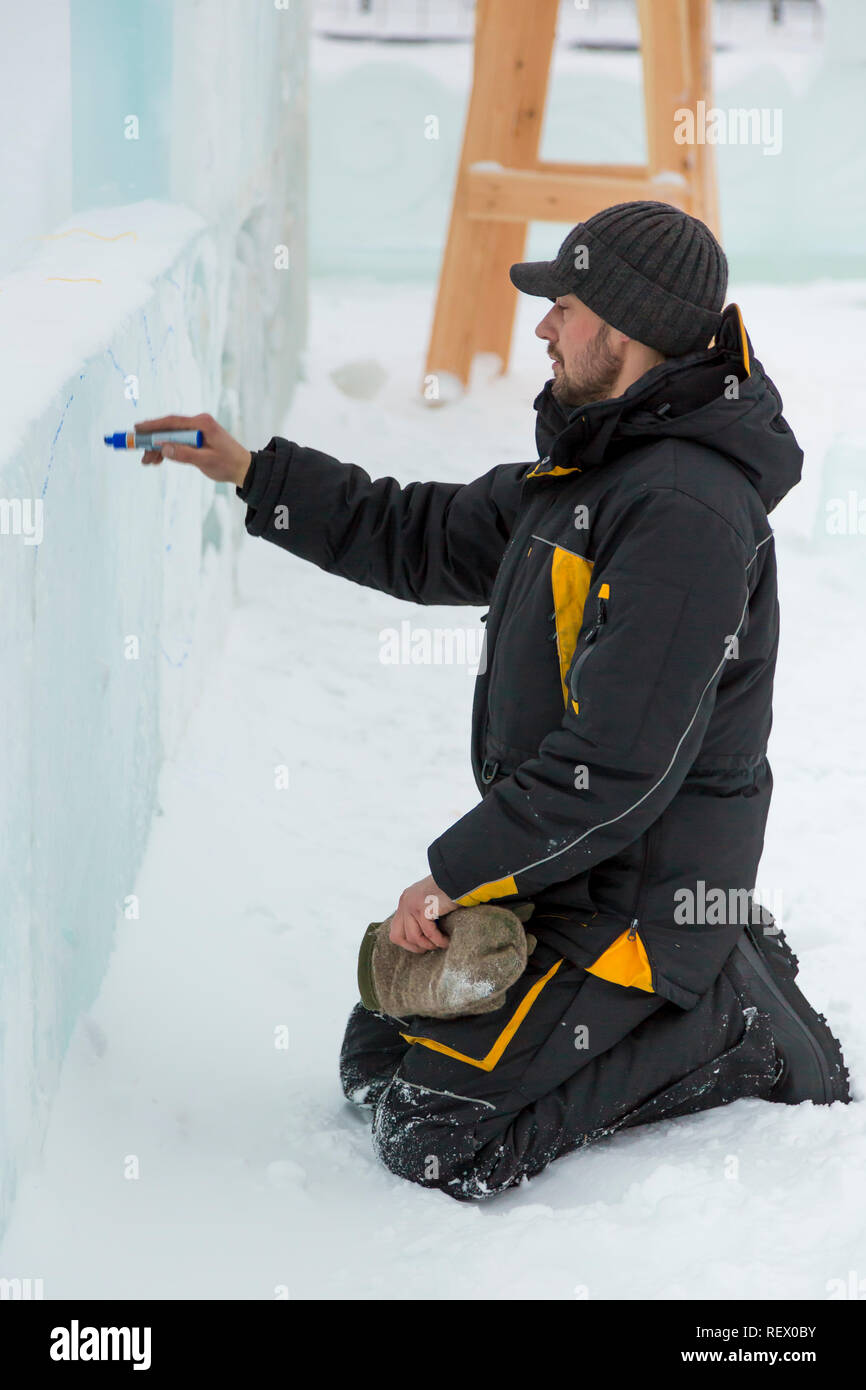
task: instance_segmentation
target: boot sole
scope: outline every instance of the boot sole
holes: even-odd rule
[[[781,1103],[797,1104],[809,1099],[818,1105],[850,1101],[848,1070],[844,1062],[841,1044],[832,1033],[824,1016],[816,1012],[794,982],[797,961],[781,934],[775,934],[792,977],[782,978],[776,974],[748,931],[743,931],[730,961],[736,969],[738,955],[744,959],[749,971],[741,970],[748,995],[752,996],[758,1008],[769,1015],[774,1038],[783,1063],[782,1074],[768,1099]]]

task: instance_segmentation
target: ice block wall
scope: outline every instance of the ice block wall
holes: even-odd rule
[[[38,1154],[65,1049],[77,1017],[93,1001],[118,932],[148,931],[148,903],[136,897],[136,874],[155,813],[159,764],[173,748],[218,651],[232,600],[233,556],[244,513],[230,489],[176,464],[142,469],[139,455],[109,451],[102,435],[159,413],[209,411],[254,449],[268,440],[289,403],[305,340],[306,72],[309,17],[305,3],[253,7],[231,0],[209,8],[193,2],[83,0],[53,6],[51,70],[38,80],[68,94],[65,181],[56,182],[59,153],[14,162],[12,197],[17,209],[0,266],[0,544],[0,720],[5,773],[0,781],[0,1233],[8,1216],[19,1171]],[[14,72],[7,57],[0,66],[22,95],[21,147],[38,152],[39,111],[22,101],[34,73]],[[140,148],[124,148],[128,117],[137,117]],[[39,188],[43,167],[54,192]]]

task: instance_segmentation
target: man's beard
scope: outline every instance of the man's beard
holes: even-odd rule
[[[571,409],[581,407],[596,401],[611,398],[622,367],[622,360],[609,344],[610,325],[603,323],[594,337],[585,347],[569,374],[559,358],[560,370],[554,377],[551,390],[554,397],[564,406]]]

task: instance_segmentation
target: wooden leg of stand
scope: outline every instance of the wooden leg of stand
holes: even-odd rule
[[[651,178],[658,179],[660,175],[674,175],[670,182],[659,179],[657,198],[693,213],[692,183],[696,146],[688,144],[678,144],[675,139],[677,109],[689,107],[692,90],[688,12],[692,0],[638,0],[643,66],[645,121],[649,171]]]
[[[690,104],[694,110],[698,99],[705,100],[707,110],[713,105],[712,62],[712,13],[711,0],[689,0],[689,44],[691,56],[692,89]],[[714,147],[703,144],[695,146],[694,176],[695,196],[694,214],[706,222],[717,238],[721,240],[721,234],[716,162]]]
[[[511,0],[480,0],[477,7],[473,89],[468,112],[426,369],[427,379],[449,371],[467,385],[474,354],[480,350],[496,353],[507,368],[517,293],[510,284],[507,268],[524,254],[527,222],[503,222],[468,216],[465,172],[477,161],[494,161],[506,167],[530,167],[536,162],[556,25],[557,0],[533,0],[533,4],[516,4]]]

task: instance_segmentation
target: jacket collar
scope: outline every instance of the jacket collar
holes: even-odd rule
[[[533,404],[537,414],[535,435],[540,460],[525,477],[558,476],[582,471],[602,463],[614,436],[641,433],[633,427],[642,419],[648,423],[653,416],[654,433],[662,434],[664,418],[676,401],[677,414],[689,406],[689,397],[700,397],[696,390],[698,378],[708,378],[708,367],[734,365],[740,378],[749,377],[751,370],[752,352],[739,307],[732,303],[724,311],[719,331],[710,348],[678,358],[668,359],[654,367],[618,397],[575,408],[564,407],[552,393],[553,379],[548,380]],[[713,390],[719,374],[713,372]]]

